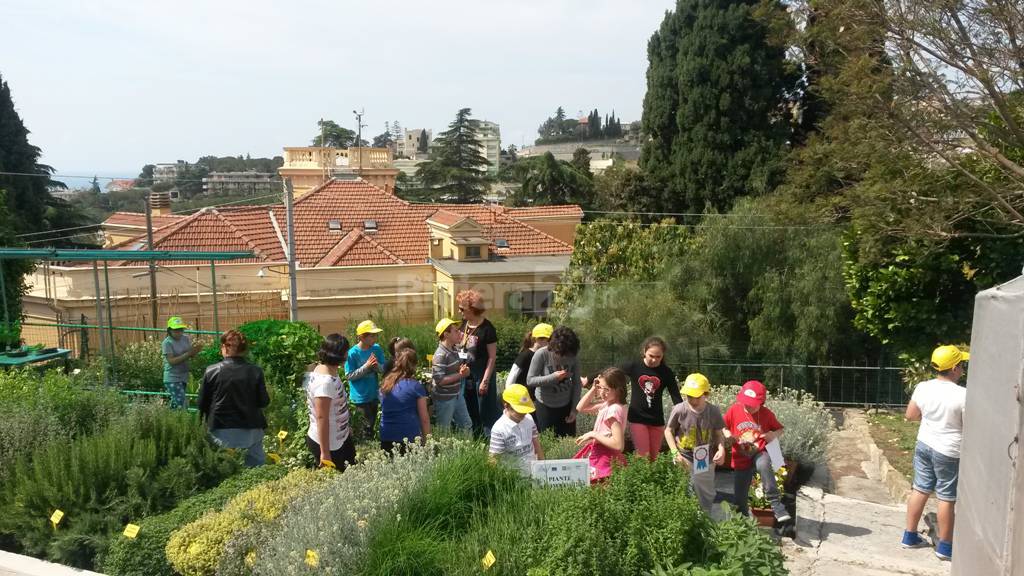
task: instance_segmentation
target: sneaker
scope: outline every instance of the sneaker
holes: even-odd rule
[[[905,530],[903,536],[901,544],[903,548],[909,549],[914,548],[921,548],[931,546],[918,534],[920,533]]]
[[[945,561],[950,561],[952,556],[952,542],[947,541],[939,540],[935,550],[935,554],[938,559]]]
[[[777,522],[780,523],[784,523],[789,522],[793,519],[792,518],[788,513],[784,513],[781,515],[776,517]]]

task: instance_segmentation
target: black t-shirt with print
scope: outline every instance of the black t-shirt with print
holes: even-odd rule
[[[655,368],[648,367],[641,358],[622,367],[623,371],[629,376],[631,382],[629,407],[627,421],[636,423],[662,427],[665,423],[663,408],[663,392],[667,388],[673,401],[673,405],[683,401],[674,372],[663,363]]]
[[[475,328],[469,328],[467,321],[462,323],[461,328],[464,334],[463,345],[470,356],[470,367],[473,375],[479,378],[484,374],[489,358],[489,353],[486,345],[497,343],[497,333],[493,324],[485,318],[480,325]]]

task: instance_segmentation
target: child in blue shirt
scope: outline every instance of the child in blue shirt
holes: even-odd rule
[[[368,440],[373,438],[379,405],[379,377],[386,362],[384,352],[377,342],[378,336],[382,331],[372,320],[365,320],[358,325],[356,332],[358,342],[349,349],[345,366],[346,376],[349,382],[351,400],[364,416],[364,438]]]

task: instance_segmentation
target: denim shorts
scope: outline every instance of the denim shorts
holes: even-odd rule
[[[916,445],[914,457],[914,473],[913,486],[917,491],[927,494],[934,492],[939,500],[950,502],[956,502],[959,465],[959,458],[952,458],[934,450],[919,440]]]

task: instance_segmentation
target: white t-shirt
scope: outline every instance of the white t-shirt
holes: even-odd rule
[[[329,436],[330,442],[329,451],[339,450],[348,438],[350,433],[350,413],[346,388],[339,377],[315,372],[308,372],[305,376],[303,385],[306,392],[310,421],[307,437],[318,443],[320,442],[314,399],[320,397],[326,397],[331,399],[328,415],[330,432]]]
[[[515,422],[504,413],[495,423],[491,430],[489,449],[490,454],[499,455],[511,466],[518,467],[523,474],[528,477],[531,475],[531,465],[537,458],[532,441],[538,434],[534,421],[530,415],[526,415],[520,423]]]
[[[915,388],[911,399],[920,409],[922,417],[917,439],[939,453],[952,458],[959,458],[963,427],[963,416],[966,399],[966,388],[950,381],[938,379],[920,382]]]

